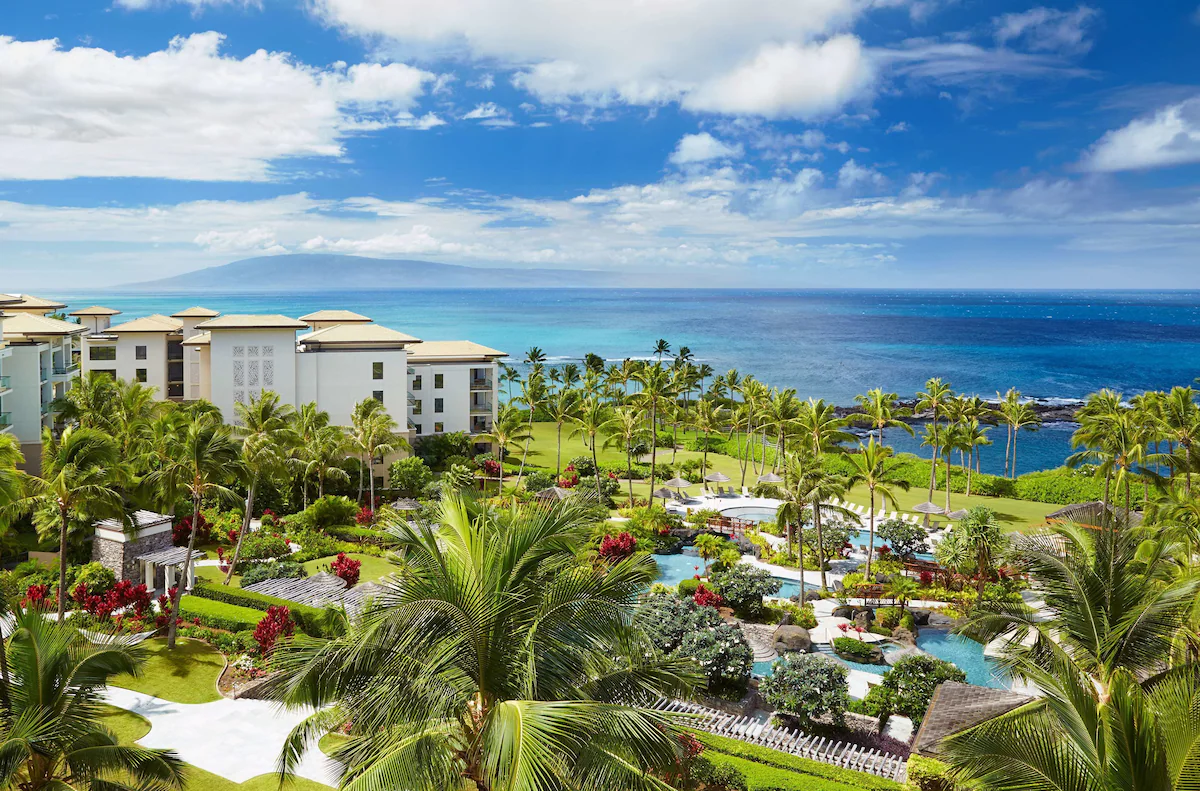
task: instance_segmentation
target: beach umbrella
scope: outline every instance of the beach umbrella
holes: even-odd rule
[[[572,490],[563,488],[556,486],[552,486],[536,493],[534,497],[544,500],[564,500],[573,494]]]
[[[913,506],[912,510],[921,513],[925,515],[923,522],[926,529],[930,527],[929,514],[941,514],[945,513],[944,509],[929,501]]]
[[[757,480],[761,483],[772,484],[782,483],[785,480],[780,476],[772,472],[759,476]]]
[[[731,481],[731,478],[718,471],[705,476],[704,480],[709,482],[722,483]]]
[[[664,487],[656,490],[652,493],[652,497],[667,499],[671,499],[674,495],[676,493],[669,489]]]
[[[955,520],[960,520],[964,518],[969,514],[968,510],[964,509],[960,509],[958,510],[952,511],[945,515],[950,519]]]
[[[675,477],[666,481],[662,484],[665,486],[677,488],[685,488],[691,486],[691,482],[680,477]]]

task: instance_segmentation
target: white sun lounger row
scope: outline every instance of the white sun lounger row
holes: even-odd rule
[[[896,519],[913,524],[920,524],[922,520],[916,515],[901,513],[894,510],[889,511],[881,507],[875,515],[875,521],[879,522],[891,519]],[[865,520],[869,518],[870,512],[867,507],[849,502],[835,497],[828,503],[833,506],[843,508],[857,515]]]
[[[902,759],[875,749],[870,749],[824,737],[818,737],[749,717],[733,715],[685,701],[662,699],[655,708],[669,713],[684,715],[683,724],[718,735],[778,750],[820,762],[866,773],[904,783],[907,776],[906,762]]]

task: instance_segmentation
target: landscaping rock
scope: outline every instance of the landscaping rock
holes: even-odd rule
[[[881,646],[877,644],[864,644],[869,650],[869,655],[865,657],[854,655],[845,654],[838,650],[835,644],[833,651],[839,656],[849,661],[870,664],[877,664],[881,665],[885,664],[884,654]]]
[[[868,630],[872,622],[872,613],[868,610],[861,610],[856,612],[853,619],[856,626],[861,627],[865,630]]]
[[[787,652],[802,652],[807,653],[812,651],[813,644],[808,630],[802,627],[790,625],[785,625],[777,628],[771,637],[777,653],[781,655]]]
[[[833,617],[853,619],[855,615],[855,608],[850,605],[839,605],[834,608],[832,612]]]
[[[952,627],[956,623],[956,619],[950,617],[944,614],[931,612],[928,619],[927,625],[931,627],[946,628]],[[918,620],[918,625],[921,625]]]
[[[914,621],[917,626],[924,626],[929,625],[929,622],[931,611],[926,609],[914,609],[910,608],[908,611],[913,615]]]
[[[812,602],[821,601],[823,597],[819,590],[808,590],[805,595],[805,602]]]
[[[912,632],[906,628],[902,627],[896,627],[892,632],[892,639],[899,643],[907,645],[915,645],[915,638]]]

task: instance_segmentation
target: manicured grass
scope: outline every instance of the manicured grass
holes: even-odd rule
[[[343,743],[347,741],[349,737],[340,733],[328,733],[319,740],[318,747],[325,755],[331,755],[334,749]]]
[[[358,553],[347,553],[348,557],[361,561],[360,574],[360,584],[377,580],[396,571],[397,567],[385,558]],[[324,570],[336,557],[336,555],[305,562],[303,566],[310,577]]]
[[[952,492],[950,496],[951,510],[967,509],[977,506],[985,506],[996,512],[998,521],[1005,530],[1016,531],[1045,524],[1045,517],[1063,506],[1032,501],[974,495],[970,496]],[[911,488],[908,492],[897,492],[902,506],[911,507],[928,499],[928,489]],[[855,504],[867,506],[869,502],[868,492],[865,486],[857,486],[844,498]],[[945,503],[945,491],[935,491],[932,502],[941,507]],[[931,521],[945,523],[945,517],[931,516]],[[882,504],[877,491],[875,506],[877,511]],[[910,511],[904,511],[920,517],[925,515]],[[893,510],[894,505],[889,502],[887,511]]]
[[[151,723],[143,717],[131,711],[108,705],[103,705],[104,711],[100,719],[100,724],[107,728],[115,734],[121,744],[130,744],[145,736],[151,729]]]
[[[180,615],[182,620],[190,621],[199,620],[201,624],[210,628],[236,632],[254,629],[265,615],[264,611],[191,595],[183,597],[180,602]]]
[[[692,732],[706,748],[704,755],[715,763],[722,763],[733,766],[746,775],[750,789],[795,789],[799,791],[842,791],[846,789],[861,791],[900,791],[904,787],[896,782],[854,770],[838,767],[758,745],[752,745],[738,740],[698,731]]]
[[[220,584],[224,581],[225,573],[221,571],[219,566],[197,566],[195,570],[196,576],[214,583]],[[231,578],[230,585],[236,587],[240,586],[241,575],[236,574]]]
[[[175,650],[167,651],[165,637],[145,641],[142,646],[149,654],[141,675],[136,678],[126,675],[113,678],[112,685],[140,692],[179,703],[203,703],[219,700],[221,696],[217,689],[217,681],[225,665],[224,655],[206,643],[190,639],[178,639]]]

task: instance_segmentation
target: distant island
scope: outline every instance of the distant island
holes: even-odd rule
[[[161,279],[121,285],[114,290],[170,292],[295,292],[418,289],[547,288],[593,288],[650,285],[615,276],[611,273],[587,270],[491,268],[445,264],[416,260],[385,259],[333,254],[290,254],[245,259]]]

